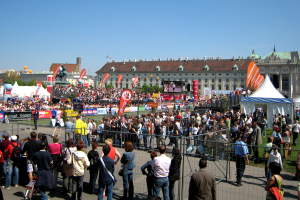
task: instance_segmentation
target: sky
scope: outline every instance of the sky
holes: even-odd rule
[[[271,52],[275,44],[276,51],[300,51],[300,14],[299,10],[300,0],[163,0],[105,0],[0,0],[0,69],[14,69],[21,70],[26,65],[35,72],[48,71],[51,63],[76,63],[76,57],[82,57],[82,67],[87,69],[88,74],[92,75],[106,63],[111,60],[119,61],[128,60],[151,60],[175,58],[193,58],[216,57],[229,58],[241,56],[245,57],[249,55],[252,49],[258,54],[263,56]]]

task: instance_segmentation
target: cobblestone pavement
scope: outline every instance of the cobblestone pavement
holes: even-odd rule
[[[235,186],[235,162],[217,161],[214,162],[210,161],[208,165],[208,171],[215,175],[218,181],[217,188],[217,199],[222,200],[244,200],[265,199],[266,194],[264,190],[265,182],[266,180],[264,176],[264,170],[265,169],[251,166],[247,166],[243,180],[243,186],[239,187]],[[145,178],[141,173],[140,166],[146,162],[150,158],[148,153],[145,151],[135,150],[136,156],[136,166],[134,173],[134,179],[135,199],[146,199],[147,189]],[[198,169],[198,158],[185,156],[182,167],[183,167],[184,175],[182,180],[175,187],[175,194],[177,197],[179,187],[183,192],[183,199],[187,199],[188,195],[188,187],[191,174]],[[291,174],[283,172],[282,174],[284,181],[285,199],[297,199],[297,181],[292,180],[293,176]],[[11,134],[19,134],[21,138],[29,136],[30,131],[32,130],[30,126],[20,125],[0,124],[0,132],[4,130]],[[5,199],[11,199],[16,200],[21,199],[25,188],[21,186],[16,188],[12,187],[10,190],[2,189]],[[114,199],[120,199],[122,195],[122,182],[121,177],[117,175],[120,165],[118,164],[115,170],[115,175],[117,179],[117,182],[114,188]],[[49,199],[53,200],[68,199],[68,195],[60,191],[59,187],[55,192],[49,194]],[[49,127],[39,127],[37,132],[45,133],[51,135],[55,129]],[[97,195],[92,195],[85,192],[83,194],[83,200],[88,199],[97,199]],[[224,181],[226,163],[229,167],[228,182]],[[62,141],[64,138],[64,134],[63,130],[57,129],[54,134],[59,134]],[[89,175],[87,171],[84,181],[87,183],[89,180]],[[39,199],[38,196],[32,199]],[[123,149],[118,149],[122,152],[123,152]]]

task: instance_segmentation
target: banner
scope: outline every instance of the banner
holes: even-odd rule
[[[122,116],[125,110],[125,108],[127,104],[130,100],[132,96],[132,91],[127,89],[125,90],[123,90],[122,95],[121,93],[119,108],[118,113],[119,117],[121,114]]]
[[[138,77],[133,77],[132,80],[132,88],[136,87],[138,83],[139,79]]]
[[[97,108],[85,108],[82,113],[82,114],[86,116],[90,116],[97,115]]]
[[[193,82],[192,88],[193,86],[193,92],[194,100],[198,100],[198,80],[193,80],[193,81],[192,84]]]
[[[105,108],[97,108],[97,115],[106,115],[107,113],[107,109]]]
[[[123,78],[122,74],[119,74],[117,78],[117,85],[120,85]]]
[[[260,86],[264,79],[262,75],[260,73],[260,68],[256,65],[257,64],[253,61],[249,63],[247,70],[246,87],[247,88],[254,90],[258,88]]]
[[[5,112],[5,114],[8,118],[10,121],[17,120],[31,120],[32,118],[32,112],[30,111],[26,112]]]
[[[78,116],[79,113],[77,111],[71,110],[64,110],[66,118],[67,117],[74,117]]]
[[[85,76],[87,75],[87,70],[86,69],[82,69],[80,73],[80,75],[79,79],[81,79]]]
[[[101,87],[105,84],[108,79],[109,79],[110,75],[109,73],[104,73],[102,77],[102,79],[100,83],[100,87]]]

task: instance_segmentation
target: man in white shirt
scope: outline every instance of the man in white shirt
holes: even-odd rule
[[[292,126],[293,140],[293,146],[296,146],[297,142],[297,140],[300,130],[300,125],[298,121],[295,122],[297,123]]]
[[[161,155],[155,158],[153,162],[153,166],[152,167],[154,175],[154,195],[157,197],[159,197],[160,189],[162,189],[164,200],[169,200],[169,180],[168,178],[170,165],[171,163],[171,159],[165,155],[166,150],[166,146],[164,145],[163,145],[159,147],[159,151]]]

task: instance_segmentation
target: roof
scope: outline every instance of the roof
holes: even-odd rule
[[[71,73],[74,72],[79,72],[75,70],[77,70],[77,64],[69,64],[57,63],[53,63],[50,68],[50,71],[55,72],[58,67],[62,65],[63,65],[67,72]]]
[[[268,75],[265,78],[264,82],[262,84],[250,97],[267,98],[285,98],[274,86],[271,81]]]
[[[300,52],[295,51],[293,52],[294,51],[290,52],[275,52],[277,51],[273,52],[275,51],[272,52],[266,55],[263,59],[272,58],[270,57],[275,57],[281,59],[285,59],[292,60],[293,56],[294,58],[295,56],[298,61],[299,59]]]
[[[157,66],[161,67],[160,68],[159,72],[179,72],[179,66],[183,66],[183,72],[198,72],[207,71],[205,68],[206,65],[210,67],[208,71],[218,72],[227,71],[232,71],[234,65],[237,65],[241,71],[246,71],[247,67],[251,60],[249,59],[215,59],[213,60],[180,60],[154,61],[120,62],[111,62],[107,63],[100,69],[95,73],[104,73],[108,72],[108,73],[112,72],[112,68],[114,68],[114,72],[121,73],[132,72],[133,66],[136,68],[135,72],[157,72]]]
[[[292,100],[287,98],[267,98],[251,97],[242,97],[241,100],[241,102],[247,102],[264,103],[286,103],[291,104],[292,102]]]

